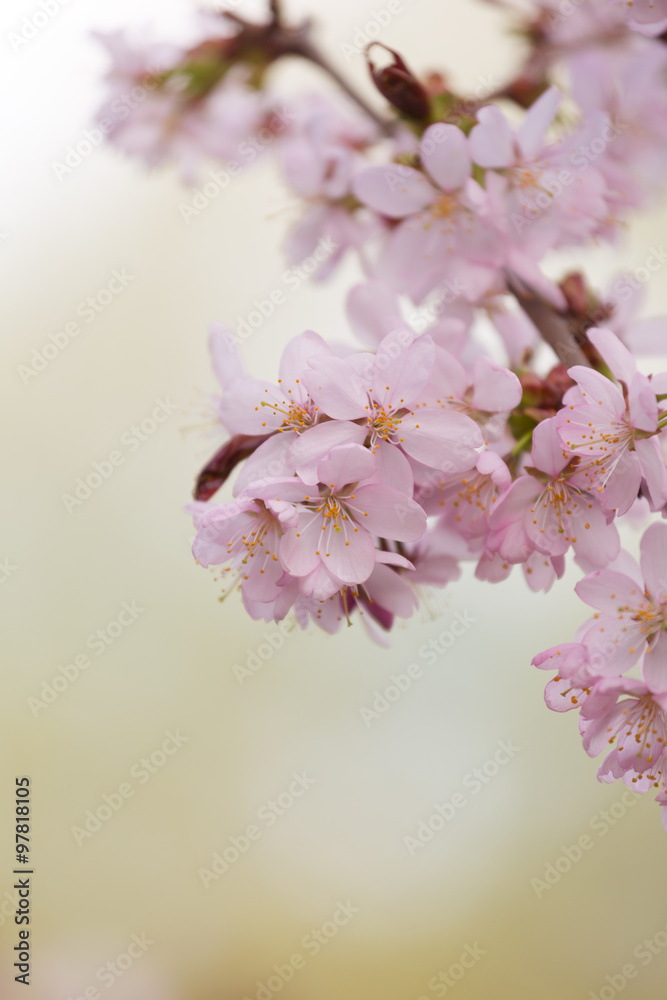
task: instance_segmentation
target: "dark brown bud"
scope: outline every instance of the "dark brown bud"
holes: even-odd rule
[[[567,275],[560,283],[560,288],[567,302],[569,312],[575,317],[582,317],[587,313],[589,306],[589,296],[583,275],[577,272],[574,272]]]
[[[366,49],[369,70],[376,87],[389,103],[405,116],[416,121],[429,121],[431,116],[431,107],[428,92],[421,82],[417,79],[397,52],[380,42],[373,42]],[[380,46],[393,56],[393,62],[381,69],[377,68],[369,55],[370,49],[375,46]]]
[[[198,475],[193,495],[195,499],[206,501],[210,499],[225,482],[237,464],[253,453],[255,449],[267,439],[268,435],[257,436],[239,435],[233,437],[216,453]]]

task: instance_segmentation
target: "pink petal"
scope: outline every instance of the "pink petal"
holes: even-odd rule
[[[268,434],[282,426],[284,414],[279,411],[283,409],[284,399],[278,389],[270,383],[261,380],[244,378],[230,383],[223,393],[218,409],[221,421],[231,434]]]
[[[353,498],[346,500],[346,506],[355,513],[356,520],[368,530],[381,537],[398,541],[412,542],[418,540],[425,532],[427,521],[423,509],[412,499],[392,488],[377,483],[357,488]]]
[[[392,288],[380,280],[375,279],[358,285],[351,289],[347,299],[347,316],[355,334],[363,343],[375,348],[386,335],[396,330],[407,329],[407,326],[402,319],[399,300]]]
[[[357,444],[349,444],[334,447],[328,455],[317,464],[319,481],[336,492],[340,491],[346,485],[359,482],[369,478],[375,473],[376,465],[374,457],[369,450]]]
[[[289,478],[277,478],[265,483],[253,483],[251,487],[253,498],[260,499],[274,503],[284,502],[289,503],[300,503],[314,495],[313,489],[295,477]]]
[[[586,404],[608,410],[613,415],[620,418],[625,412],[625,403],[622,394],[617,385],[603,375],[591,369],[581,366],[574,366],[568,369],[568,374],[576,381]]]
[[[469,378],[462,364],[456,357],[443,347],[436,346],[435,360],[432,373],[432,379],[434,390],[437,394],[439,400],[443,402],[463,399],[469,384]]]
[[[642,667],[642,673],[646,682],[654,692],[667,692],[667,636],[664,632],[660,632],[655,644],[646,651]]]
[[[379,275],[387,282],[391,283],[402,293],[408,294],[415,303],[419,303],[429,291],[433,289],[438,282],[437,266],[431,253],[431,245],[433,241],[433,227],[429,230],[421,217],[406,219],[390,234],[377,265]]]
[[[330,417],[343,420],[354,419],[367,415],[368,397],[361,380],[346,360],[332,356],[310,358],[310,368],[303,373],[302,381],[317,406]]]
[[[332,522],[325,519],[323,524],[324,530],[320,532],[319,557],[329,571],[335,575],[341,582],[348,584],[363,583],[371,574],[375,565],[375,549],[372,537],[364,527],[355,527],[350,520],[341,521],[336,528]]]
[[[558,559],[563,557],[551,557],[541,552],[535,551],[523,565],[524,575],[529,588],[534,592],[543,591],[548,592],[557,578],[557,574],[554,564],[554,559]]]
[[[656,396],[667,394],[667,372],[660,372],[652,375],[651,380],[651,385]]]
[[[521,384],[515,374],[485,355],[476,359],[474,366],[474,391],[472,403],[476,409],[488,412],[505,412],[511,410],[519,404],[522,394]]]
[[[223,389],[231,382],[237,379],[243,379],[245,374],[236,343],[229,328],[219,323],[214,323],[210,325],[209,340],[209,348],[214,372]]]
[[[406,346],[401,346],[396,337],[390,334],[378,347],[374,364],[372,389],[374,397],[389,410],[396,410],[412,406],[423,391],[428,381],[435,358],[435,347],[430,337],[424,333]]]
[[[582,689],[574,687],[571,681],[562,677],[558,677],[551,680],[546,686],[544,696],[547,707],[551,710],[560,713],[580,708],[585,701],[586,696]]]
[[[657,430],[658,424],[659,409],[656,397],[656,388],[653,381],[649,380],[645,375],[635,374],[628,385],[628,407],[632,426],[640,430],[653,433]]]
[[[580,598],[592,607],[611,615],[616,615],[622,607],[627,606],[636,609],[643,600],[643,593],[636,583],[629,577],[615,571],[603,569],[591,573],[575,585],[575,591]]]
[[[305,576],[315,570],[319,564],[320,559],[317,553],[322,532],[322,516],[310,511],[302,510],[299,516],[299,526],[284,533],[280,543],[280,560],[291,575],[299,577]]]
[[[311,331],[307,331],[295,337],[290,341],[283,352],[281,359],[279,373],[281,380],[289,383],[290,387],[299,379],[307,368],[309,359],[315,355],[325,356],[329,354],[329,347],[321,336]]]
[[[502,338],[509,357],[509,361],[513,365],[519,366],[525,363],[526,353],[534,347],[538,337],[536,328],[524,313],[518,312],[496,312],[492,313],[492,321]]]
[[[381,550],[376,550],[376,563],[399,567],[413,571],[415,569],[414,564],[398,553]]]
[[[647,589],[654,601],[661,604],[667,597],[667,523],[657,522],[647,528],[642,538],[640,546],[641,555],[640,562]]]
[[[472,130],[470,134],[470,146],[473,159],[479,166],[487,168],[502,168],[511,166],[515,161],[513,133],[504,115],[494,104],[480,109],[477,113],[478,124]]]
[[[371,575],[366,582],[365,589],[371,602],[402,618],[407,618],[411,616],[418,605],[418,600],[414,591],[401,576],[385,565],[376,564]]]
[[[622,454],[621,458],[616,465],[614,471],[604,485],[592,489],[593,494],[597,496],[600,505],[607,514],[624,515],[632,506],[636,502],[641,482],[641,468],[638,453],[625,450]]]
[[[571,527],[575,554],[578,563],[587,569],[608,566],[617,556],[620,550],[620,537],[615,523],[608,523],[602,510],[595,502],[588,502],[585,493],[573,513]]]
[[[620,381],[624,381],[628,385],[637,371],[637,366],[632,355],[613,332],[607,329],[594,328],[587,331],[587,337],[599,352],[613,374]]]
[[[648,439],[635,439],[635,453],[638,457],[641,474],[646,484],[651,504],[651,509],[655,511],[660,510],[667,502],[667,467],[657,438],[653,437]]]
[[[557,418],[548,418],[537,425],[533,432],[532,443],[531,461],[534,466],[552,477],[557,477],[569,460],[563,453],[563,447],[558,432]]]
[[[477,470],[483,475],[490,475],[496,487],[502,492],[510,487],[512,480],[511,475],[506,464],[500,456],[491,451],[484,451],[479,455],[476,465]]]
[[[484,443],[481,432],[477,424],[465,415],[451,410],[426,409],[418,410],[401,418],[397,434],[398,440],[406,453],[417,460],[432,468],[451,473],[463,472],[474,467],[477,459],[477,451]]]
[[[539,97],[529,109],[517,134],[518,144],[523,154],[524,159],[531,160],[536,157],[544,141],[544,137],[555,116],[561,101],[561,93],[557,88],[552,86]]]
[[[610,733],[615,734],[622,723],[624,716],[622,704],[613,704],[607,711],[589,719],[582,719],[583,741],[584,750],[592,757],[597,756],[609,745]]]
[[[237,497],[253,484],[258,483],[265,486],[268,481],[276,479],[282,480],[293,475],[295,470],[290,455],[290,447],[296,436],[294,431],[286,431],[282,433],[276,433],[263,442],[241,465],[239,474],[234,484],[233,493]]]
[[[352,191],[359,201],[383,215],[393,218],[403,218],[418,212],[431,204],[437,197],[437,193],[424,175],[411,167],[397,164],[389,164],[382,166],[372,166],[361,171],[352,181]]]
[[[347,421],[332,420],[320,423],[299,434],[289,450],[290,459],[299,477],[306,483],[313,484],[318,482],[317,465],[334,447],[346,444],[363,444],[367,435],[367,428]]]
[[[428,174],[444,191],[452,191],[462,186],[471,173],[472,164],[467,137],[456,125],[437,123],[428,127],[424,133],[420,146],[421,161]]]
[[[502,530],[518,519],[523,520],[528,510],[543,490],[541,484],[531,476],[525,475],[519,477],[501,499],[497,503],[489,516],[489,524],[495,530]]]
[[[398,447],[380,439],[376,445],[374,451],[376,462],[376,473],[374,478],[379,482],[389,485],[412,498],[414,486],[414,477],[409,461]]]

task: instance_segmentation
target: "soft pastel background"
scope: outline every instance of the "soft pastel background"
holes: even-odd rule
[[[0,558],[14,568],[1,585],[3,696],[0,702],[0,997],[81,998],[92,985],[111,1000],[268,1000],[260,985],[298,952],[307,962],[279,992],[287,1000],[409,1000],[446,995],[433,979],[457,962],[466,945],[485,953],[455,986],[457,998],[557,999],[596,996],[628,961],[639,970],[623,992],[629,1000],[664,997],[667,951],[642,964],[634,949],[666,928],[667,839],[650,796],[625,809],[622,787],[600,786],[579,742],[575,718],[550,715],[541,702],[544,677],[528,665],[536,651],[570,636],[586,612],[572,592],[575,570],[548,596],[530,594],[520,574],[493,590],[465,573],[421,619],[396,632],[388,651],[372,645],[359,625],[332,639],[315,631],[293,635],[243,684],[234,672],[275,630],[247,619],[236,596],[218,604],[218,586],[190,557],[191,526],[183,510],[196,470],[222,440],[208,423],[207,398],[216,389],[205,347],[210,320],[236,322],[282,281],[281,239],[295,211],[289,194],[267,164],[237,179],[187,226],[178,208],[193,197],[169,170],[152,176],[106,147],[97,148],[61,180],[52,166],[82,137],[99,96],[104,57],[89,37],[91,29],[153,25],[156,34],[178,38],[189,7],[174,0],[70,0],[17,52],[8,37],[41,8],[29,0],[4,0],[1,13],[2,171],[0,266],[4,314],[1,381],[3,494]],[[447,66],[456,85],[468,93],[504,78],[517,51],[497,12],[470,0],[406,0],[381,37],[400,48],[417,70]],[[345,336],[342,292],[356,277],[351,267],[324,290],[307,281],[242,347],[247,363],[259,376],[272,377],[285,340],[309,326],[330,337]],[[13,983],[12,822],[14,776],[31,775],[33,788],[33,987]],[[364,64],[342,49],[383,2],[290,0],[292,14],[314,13],[323,24],[326,48],[369,93]],[[39,375],[24,385],[19,368],[122,268],[133,280]],[[86,639],[134,600],[143,611],[100,657],[87,648],[93,664],[36,718],[28,702],[86,647]],[[620,267],[637,268],[664,237],[666,214],[658,211],[631,228],[623,245],[588,255],[590,272],[602,287]],[[423,676],[380,718],[365,726],[360,710],[412,661],[424,664]],[[468,803],[424,848],[410,856],[403,839],[458,789]],[[262,829],[261,839],[206,890],[198,873],[252,822]],[[91,497],[68,514],[61,496],[117,448],[125,460]],[[540,898],[531,883],[585,832],[592,838],[592,849]],[[135,794],[80,847],[72,830],[128,779]],[[419,657],[419,647],[448,627],[457,611],[476,621],[432,667]],[[464,776],[490,759],[502,739],[521,748],[477,796],[466,790]],[[144,785],[129,775],[133,764],[159,750],[169,729],[189,738]],[[287,790],[296,771],[315,782],[271,827],[257,817],[264,803]],[[359,910],[315,956],[301,941],[348,901]],[[97,970],[124,953],[133,935],[149,937],[149,951],[114,981],[96,979]],[[132,452],[126,432],[150,416],[158,398],[172,400],[178,409]],[[663,275],[659,271],[647,289],[648,313],[667,309]],[[284,74],[286,87],[328,83],[300,66]],[[597,814],[615,804],[618,821],[608,830]],[[553,261],[554,274],[576,261]]]

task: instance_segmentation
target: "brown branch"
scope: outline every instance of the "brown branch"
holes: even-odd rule
[[[291,49],[291,54],[297,55],[316,65],[331,78],[348,97],[376,124],[383,134],[389,136],[393,135],[396,125],[396,121],[383,118],[351,85],[341,74],[338,70],[314,44],[310,38],[302,35],[293,45]]]
[[[509,272],[506,276],[507,289],[516,299],[521,308],[537,329],[545,342],[552,348],[562,364],[569,368],[574,365],[592,367],[590,362],[578,344],[565,317],[522,280]]]

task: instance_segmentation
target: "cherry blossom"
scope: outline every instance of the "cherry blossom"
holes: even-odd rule
[[[643,480],[653,509],[660,509],[667,500],[667,474],[656,436],[659,428],[659,413],[655,387],[648,378],[637,371],[636,363],[628,351],[609,330],[590,330],[588,336],[620,383],[616,384],[598,372],[577,366],[570,369],[569,374],[578,384],[564,396],[565,405],[556,418],[560,439],[567,455],[577,457],[581,468],[574,480],[597,495],[604,510],[625,514],[635,501]]]
[[[655,788],[667,830],[667,790],[664,785],[667,718],[667,524],[651,516],[667,514],[667,372],[640,369],[634,356],[663,353],[667,318],[641,316],[642,286],[667,258],[662,247],[651,247],[644,262],[597,294],[581,269],[559,278],[561,250],[580,252],[615,241],[636,210],[658,203],[667,169],[667,0],[593,0],[568,6],[557,0],[487,0],[511,15],[524,37],[526,58],[509,77],[469,99],[454,92],[444,68],[421,81],[398,52],[383,70],[369,57],[370,81],[383,100],[381,111],[321,53],[311,21],[293,25],[279,3],[271,3],[267,21],[254,23],[235,12],[196,16],[188,43],[133,43],[121,32],[103,40],[111,59],[105,101],[97,116],[114,145],[152,167],[172,159],[190,184],[210,159],[240,168],[261,155],[276,162],[294,220],[285,241],[288,262],[299,263],[327,236],[336,249],[314,277],[320,285],[337,274],[322,326],[336,339],[288,328],[276,380],[255,378],[244,366],[245,347],[220,323],[211,328],[209,349],[221,392],[214,398],[217,433],[226,437],[196,478],[193,555],[229,591],[239,590],[246,611],[256,621],[281,621],[288,616],[333,634],[359,620],[381,645],[397,619],[409,618],[430,593],[457,580],[467,562],[479,582],[501,584],[518,565],[531,592],[564,586],[571,558],[585,575],[574,590],[596,613],[566,642],[537,654],[532,664],[553,674],[545,689],[545,704],[557,713],[578,710],[585,751],[594,756],[607,748],[599,780],[621,779],[640,792]],[[345,95],[300,90],[285,99],[276,81],[287,59],[306,60]],[[639,565],[620,546],[619,524],[643,531]]]

